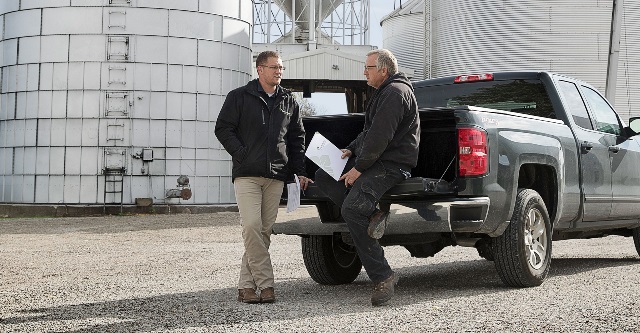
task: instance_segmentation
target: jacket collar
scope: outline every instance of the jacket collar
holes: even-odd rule
[[[260,92],[264,92],[264,91],[257,78],[253,80],[249,81],[245,87],[245,88],[248,92],[257,96],[260,96]],[[280,97],[281,95],[285,95],[289,93],[289,90],[284,88],[280,85],[279,84],[276,88],[275,97]]]

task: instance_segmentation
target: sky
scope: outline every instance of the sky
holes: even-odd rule
[[[399,4],[400,0],[370,0],[370,44],[382,49],[382,29],[380,25],[380,20],[386,15],[394,10],[394,1]],[[309,101],[316,107],[320,114],[346,113],[346,109],[345,94],[313,93]],[[407,0],[403,0],[403,4],[409,1]],[[365,56],[363,55],[363,61]]]

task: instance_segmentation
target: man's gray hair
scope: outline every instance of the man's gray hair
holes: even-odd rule
[[[387,68],[387,71],[390,76],[396,74],[398,71],[398,67],[397,60],[393,53],[386,49],[375,49],[367,53],[367,56],[372,55],[378,55],[377,61],[376,65],[378,69]]]

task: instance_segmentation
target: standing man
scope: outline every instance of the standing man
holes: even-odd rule
[[[342,158],[354,157],[347,164],[348,171],[340,177],[337,182],[321,169],[316,173],[316,183],[341,209],[342,216],[347,225],[361,261],[369,277],[375,285],[371,300],[372,305],[376,306],[384,304],[392,298],[398,277],[391,269],[377,240],[382,237],[389,214],[388,208],[378,209],[378,202],[384,193],[403,180],[410,177],[410,170],[417,165],[420,131],[420,123],[417,108],[417,104],[412,85],[403,73],[398,73],[397,59],[390,51],[383,49],[370,51],[367,55],[364,71],[368,84],[376,89],[366,107],[364,130],[343,150]],[[345,187],[350,188],[349,192],[345,195]]]
[[[241,87],[229,92],[219,114],[215,128],[216,137],[232,157],[232,177],[241,220],[245,251],[242,259],[238,287],[239,292],[238,301],[246,303],[271,303],[275,301],[273,269],[269,253],[270,237],[273,225],[276,219],[285,181],[292,180],[294,174],[298,176],[302,189],[305,189],[310,181],[305,175],[305,133],[301,119],[299,106],[291,92],[279,86],[285,69],[277,52],[266,51],[259,54],[256,60],[256,67],[258,78]],[[258,297],[256,290],[262,291]]]

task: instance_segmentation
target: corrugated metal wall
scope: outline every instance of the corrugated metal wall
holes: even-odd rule
[[[415,0],[403,4],[403,7],[396,10],[381,20],[383,38],[382,41],[382,47],[391,51],[396,57],[400,66],[414,70],[414,75],[412,80],[418,80],[426,78],[424,71],[425,51],[425,46],[426,38],[420,38],[417,36],[424,36],[425,31],[424,24],[424,4],[425,0]]]
[[[530,0],[518,1],[476,0],[470,0],[462,2],[432,1],[433,56],[432,69],[434,77],[457,74],[461,72],[496,71],[527,69],[547,69],[578,77],[599,87],[604,85],[605,79],[602,70],[606,70],[611,14],[611,3],[594,0],[581,1],[579,7],[576,0],[545,2]]]
[[[617,111],[627,120],[633,116],[640,116],[640,23],[640,1],[634,1],[628,0],[624,2],[624,9],[622,25],[618,77],[616,88],[615,106]]]
[[[155,202],[176,202],[180,199],[165,199],[166,189],[176,188],[178,175],[189,175],[193,197],[184,204],[230,203],[235,201],[230,179],[230,159],[213,134],[216,118],[227,92],[251,79],[250,29],[252,22],[252,1],[226,2],[215,0],[2,0],[0,4],[0,25],[3,29],[0,44],[0,66],[2,70],[0,97],[0,202],[9,203],[92,204],[120,202],[118,190],[122,192],[121,202],[129,204],[139,197],[153,197]],[[105,170],[123,170],[122,182],[105,182]]]
[[[399,65],[419,69],[418,63],[425,64],[424,76],[438,77],[463,73],[516,70],[548,70],[570,75],[595,85],[603,94],[605,89],[609,42],[613,1],[590,0],[586,1],[564,0],[545,2],[532,0],[524,1],[479,0],[449,1],[416,0],[406,4],[404,9],[396,10],[382,21],[384,41],[382,45],[397,54]],[[615,102],[615,107],[626,122],[631,116],[640,116],[640,41],[637,37],[640,33],[640,2],[627,0],[624,4],[620,55]],[[413,13],[408,13],[417,3],[426,3],[430,12],[418,22]],[[428,42],[424,52],[419,47]]]
[[[604,93],[605,87],[613,1],[588,0],[584,1],[558,0],[549,2],[533,0],[513,1],[491,0],[443,1],[429,1],[431,8],[431,68],[432,78],[463,73],[517,70],[547,70],[565,74],[587,81]],[[640,99],[637,95],[640,85],[640,41],[637,37],[640,33],[640,27],[637,23],[640,16],[639,1],[624,1],[623,26],[617,88],[615,103],[616,108],[626,121],[632,115],[640,116]]]

